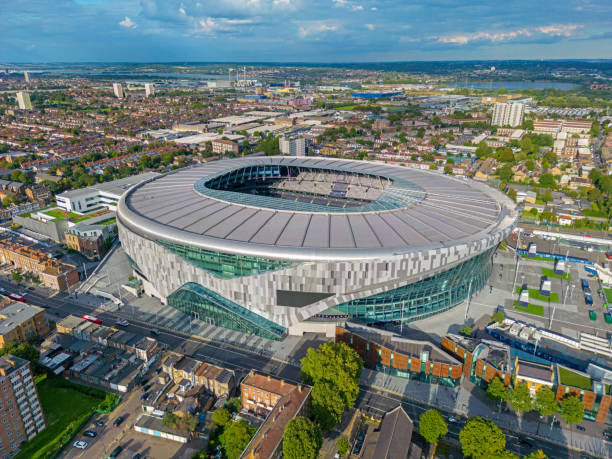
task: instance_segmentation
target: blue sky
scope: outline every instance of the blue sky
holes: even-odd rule
[[[129,61],[133,62],[194,61],[236,61],[341,62],[488,59],[612,58],[612,0],[264,0],[0,0],[0,62],[26,62]]]

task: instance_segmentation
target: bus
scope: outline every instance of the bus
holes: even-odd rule
[[[97,318],[97,317],[85,314],[86,315],[81,316],[81,318],[90,322],[98,324],[102,324],[102,323],[101,319]]]
[[[25,300],[24,296],[15,293],[11,293],[7,296],[13,300],[21,302],[25,302]]]
[[[581,279],[581,284],[582,290],[586,293],[590,293],[590,289],[588,281],[585,279]]]

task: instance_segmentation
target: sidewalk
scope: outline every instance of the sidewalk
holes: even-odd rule
[[[572,449],[582,450],[594,455],[607,458],[612,457],[612,445],[603,441],[602,432],[606,427],[589,422],[587,429],[593,431],[592,435],[578,431],[574,426],[571,430],[562,420],[560,428],[550,428],[550,424],[526,419],[534,416],[524,415],[519,427],[519,420],[512,411],[499,413],[491,408],[484,392],[470,382],[464,382],[461,386],[454,388],[425,383],[388,375],[380,372],[363,370],[360,384],[420,402],[423,402],[441,409],[451,411],[467,417],[482,416],[493,420],[500,428],[527,434],[531,436],[559,444]],[[558,414],[555,419],[561,419]]]

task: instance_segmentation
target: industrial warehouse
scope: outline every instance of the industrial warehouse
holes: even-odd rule
[[[513,201],[486,185],[433,172],[364,161],[295,157],[260,157],[217,161],[175,171],[140,183],[123,195],[117,208],[119,238],[146,293],[194,317],[208,323],[272,339],[281,339],[287,335],[320,330],[324,324],[347,319],[367,324],[410,322],[445,311],[463,302],[471,294],[483,288],[490,274],[494,249],[514,228],[518,215]]]

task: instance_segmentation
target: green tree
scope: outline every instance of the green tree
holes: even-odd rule
[[[233,413],[237,413],[241,411],[242,407],[241,397],[232,397],[226,402],[225,407]]]
[[[23,280],[23,276],[17,271],[13,271],[11,274],[12,280],[18,283],[21,283]]]
[[[493,152],[493,149],[487,145],[484,141],[481,141],[478,145],[477,149],[476,149],[475,153],[478,159],[482,159],[491,156]]]
[[[338,454],[342,457],[346,455],[350,449],[350,445],[349,441],[345,435],[341,435],[337,440],[336,442],[336,446],[338,450]]]
[[[453,174],[452,170],[452,166],[450,165],[445,165],[444,168],[444,174],[448,175],[452,175]]]
[[[501,380],[496,376],[488,385],[486,393],[488,397],[492,400],[501,401],[506,401],[508,397],[508,390]]]
[[[540,199],[546,203],[553,201],[553,196],[550,190],[545,191],[540,197]]]
[[[296,417],[289,422],[286,427],[283,436],[283,457],[290,459],[317,459],[323,440],[321,432],[318,426],[307,418],[303,417]]]
[[[315,350],[311,348],[307,350],[307,355],[301,361],[301,376],[305,383],[313,385],[312,397],[313,411],[322,429],[326,430],[338,423],[343,412],[353,406],[359,391],[359,382],[363,366],[363,362],[356,352],[343,343],[328,342],[321,345]]]
[[[535,409],[543,416],[549,416],[558,412],[559,410],[559,405],[552,390],[548,387],[544,387],[537,392],[534,404]]]
[[[501,323],[505,320],[505,316],[503,312],[502,311],[498,311],[493,314],[492,318],[495,322],[500,323]]]
[[[502,431],[491,421],[482,417],[478,416],[469,419],[459,434],[459,439],[462,446],[462,451],[465,456],[477,459],[486,459],[494,457],[499,457],[505,450],[506,439]]]
[[[162,418],[162,422],[164,426],[169,427],[174,427],[178,421],[178,417],[174,414],[170,412],[165,412]]]
[[[527,384],[522,383],[517,385],[508,391],[508,401],[513,410],[515,410],[519,415],[519,416],[526,412],[530,411],[533,407],[533,403],[529,389]]]
[[[509,182],[512,178],[514,174],[514,173],[511,166],[509,163],[505,164],[497,170],[497,173],[501,180],[505,182]]]
[[[16,342],[10,342],[0,349],[0,356],[11,355],[22,358],[30,362],[33,372],[39,375],[42,371],[38,363],[40,355],[39,350],[31,344],[27,342],[18,343]]]
[[[516,202],[517,196],[517,191],[513,188],[509,188],[508,193],[507,193],[510,198],[514,201]]]
[[[212,416],[212,420],[216,425],[221,427],[226,426],[229,422],[231,418],[231,412],[226,408],[219,408],[213,412]]]
[[[498,149],[496,153],[497,155],[497,159],[502,162],[511,163],[515,161],[513,150],[508,147],[503,147]]]
[[[430,449],[433,454],[434,451],[437,444],[442,437],[447,434],[448,430],[447,423],[438,411],[434,409],[431,409],[422,413],[419,419],[419,432],[427,442],[433,445]]]
[[[255,433],[257,429],[249,424],[245,420],[228,423],[219,437],[219,443],[224,447],[225,454],[228,459],[239,459],[246,447]]]
[[[544,187],[547,187],[552,188],[556,187],[556,182],[553,175],[550,173],[543,173],[539,180],[539,184]]]
[[[560,412],[561,416],[569,425],[576,424],[580,423],[584,416],[584,407],[582,403],[578,397],[574,395],[565,397],[561,402],[560,407]]]
[[[523,457],[523,459],[548,459],[548,457],[541,449],[539,450],[530,452],[529,454]]]

